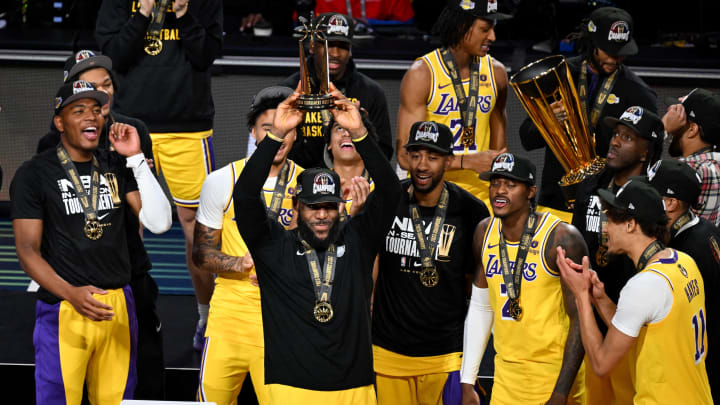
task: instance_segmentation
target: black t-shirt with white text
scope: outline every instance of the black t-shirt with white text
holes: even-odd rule
[[[41,255],[59,276],[72,285],[77,286],[90,285],[105,289],[119,288],[129,283],[131,274],[125,225],[126,211],[129,207],[125,197],[128,192],[137,190],[137,185],[131,170],[125,167],[125,159],[114,152],[99,151],[95,153],[100,166],[100,179],[97,215],[103,231],[98,241],[87,238],[84,233],[85,217],[73,185],[59,161],[55,149],[50,149],[28,160],[19,168],[12,182],[10,191],[12,219],[39,219],[43,221],[43,231],[41,245]],[[90,192],[92,162],[74,162],[86,192]],[[116,197],[120,199],[120,204],[114,203],[112,190],[108,183],[106,173],[113,173],[117,182]],[[39,291],[39,298],[48,303],[55,303],[60,300],[42,287]]]
[[[409,196],[407,192],[410,182],[408,178],[401,183],[403,192],[397,207],[393,223],[385,238],[380,254],[379,270],[373,308],[373,343],[393,352],[409,356],[433,356],[462,351],[464,322],[467,308],[467,275],[473,274],[475,267],[472,244],[475,227],[482,220],[490,215],[484,203],[453,183],[446,182],[449,194],[449,202],[443,229],[440,234],[435,262],[439,275],[438,284],[433,287],[424,287],[420,281],[421,259],[409,208]],[[435,214],[435,207],[425,207],[419,206],[426,239],[430,233]]]

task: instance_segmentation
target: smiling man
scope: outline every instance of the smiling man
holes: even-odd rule
[[[389,160],[393,155],[392,134],[386,97],[383,88],[377,82],[358,70],[352,58],[352,49],[355,24],[353,18],[339,13],[328,13],[317,16],[315,21],[327,25],[327,35],[328,49],[319,41],[315,41],[315,47],[309,50],[313,54],[308,62],[308,67],[312,91],[319,89],[319,75],[327,53],[330,81],[350,100],[366,110],[377,134],[378,143],[383,153]],[[306,112],[297,140],[290,155],[293,160],[304,167],[313,167],[322,166],[324,145],[323,128],[328,126],[331,116],[329,111]],[[300,73],[297,72],[283,81],[281,85],[295,88],[300,80]]]
[[[504,65],[489,55],[491,45],[496,40],[494,27],[497,21],[512,17],[497,11],[497,1],[485,1],[449,0],[432,30],[440,37],[443,46],[417,59],[405,74],[401,84],[401,101],[398,113],[397,161],[402,168],[408,169],[408,153],[401,147],[407,142],[412,124],[419,121],[432,120],[448,126],[453,134],[453,152],[456,157],[452,162],[446,174],[446,179],[455,183],[482,200],[487,201],[487,184],[478,178],[478,174],[488,170],[493,160],[506,146],[506,123],[507,75]]]
[[[473,245],[476,267],[471,299],[465,324],[465,334],[461,375],[464,403],[480,404],[473,386],[491,329],[494,335],[495,373],[490,404],[584,404],[584,374],[581,364],[584,356],[574,297],[561,281],[555,260],[557,246],[562,246],[570,256],[578,260],[587,254],[587,247],[576,229],[549,213],[540,213],[535,210],[536,185],[536,167],[527,159],[517,155],[505,153],[496,158],[490,171],[481,174],[481,178],[490,181],[490,196],[494,217],[483,220],[475,229]]]
[[[19,261],[26,273],[39,284],[34,337],[36,372],[36,402],[44,404],[80,404],[85,384],[91,403],[119,403],[123,398],[132,399],[136,383],[137,327],[134,298],[130,289],[132,253],[128,250],[127,211],[131,210],[152,233],[164,233],[171,225],[170,205],[141,153],[137,130],[119,122],[110,128],[109,139],[115,152],[97,148],[103,124],[102,107],[109,100],[106,93],[98,91],[87,81],[75,81],[62,86],[56,95],[54,124],[61,133],[61,141],[56,147],[35,156],[17,171],[10,189],[13,227]],[[137,221],[132,232],[137,232]]]
[[[466,311],[468,286],[475,263],[471,253],[473,233],[476,225],[490,214],[482,202],[455,184],[444,180],[444,174],[453,159],[451,130],[443,124],[422,121],[413,124],[408,142],[404,147],[409,152],[410,178],[401,182],[402,195],[395,211],[395,218],[381,249],[373,310],[373,350],[377,383],[378,405],[403,404],[456,404],[461,400],[459,373],[462,355],[463,327]]]
[[[298,176],[298,192],[293,200],[298,222],[297,230],[287,230],[269,217],[260,193],[275,156],[285,137],[302,121],[304,113],[293,106],[300,94],[295,92],[277,107],[271,129],[247,163],[235,186],[233,198],[238,230],[252,255],[260,284],[265,350],[265,377],[270,403],[285,404],[376,404],[370,335],[370,308],[373,263],[383,237],[392,223],[393,213],[392,207],[400,197],[400,186],[394,171],[364,127],[358,107],[331,85],[336,108],[331,110],[335,120],[348,131],[371,177],[375,179],[375,190],[362,211],[348,220],[343,227],[339,227],[340,179],[336,173],[328,169],[307,169]]]

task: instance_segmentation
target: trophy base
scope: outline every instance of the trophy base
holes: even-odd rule
[[[310,95],[300,95],[296,101],[297,108],[303,111],[317,111],[326,110],[334,107],[334,99],[331,94],[317,95],[312,94]]]
[[[585,166],[571,171],[561,178],[561,179],[558,183],[561,187],[566,203],[567,209],[572,209],[574,206],[576,194],[580,184],[587,177],[598,173],[604,169],[606,164],[606,158],[597,157]]]

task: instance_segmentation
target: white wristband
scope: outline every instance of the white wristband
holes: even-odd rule
[[[132,169],[138,188],[142,205],[138,216],[140,221],[147,229],[156,234],[165,232],[172,226],[172,213],[170,204],[163,190],[147,164],[142,164],[146,161],[143,152],[127,158],[127,167]]]
[[[145,160],[144,154],[141,152],[137,154],[126,158],[126,167],[134,169],[137,169]]]
[[[471,298],[464,326],[463,351],[462,364],[460,374],[460,383],[474,384],[476,380],[481,360],[484,354],[493,324],[493,311],[490,304],[488,288],[479,288],[473,284]]]

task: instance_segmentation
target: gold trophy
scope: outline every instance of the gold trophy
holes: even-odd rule
[[[296,30],[303,35],[299,41],[300,72],[301,86],[301,94],[295,103],[300,110],[307,111],[317,111],[326,110],[332,108],[334,99],[329,92],[328,44],[325,34],[327,30],[327,25],[323,24],[319,20],[315,21],[309,21],[300,15],[299,20],[303,25]],[[311,88],[311,83],[310,72],[308,68],[308,59],[307,52],[315,47],[316,41],[320,41],[324,46],[324,51],[320,54],[315,53],[314,58],[321,57],[324,59],[320,65],[320,71],[316,72],[319,79],[318,87],[314,94]],[[307,42],[308,48],[304,47]]]
[[[525,109],[557,159],[563,167],[566,173],[559,182],[569,208],[574,204],[577,187],[584,178],[599,172],[605,167],[605,159],[597,156],[595,149],[595,135],[590,131],[586,113],[580,102],[575,85],[564,57],[559,54],[538,60],[524,67],[511,77],[510,84]],[[567,119],[559,120],[554,114],[550,104],[560,100],[567,113]]]

